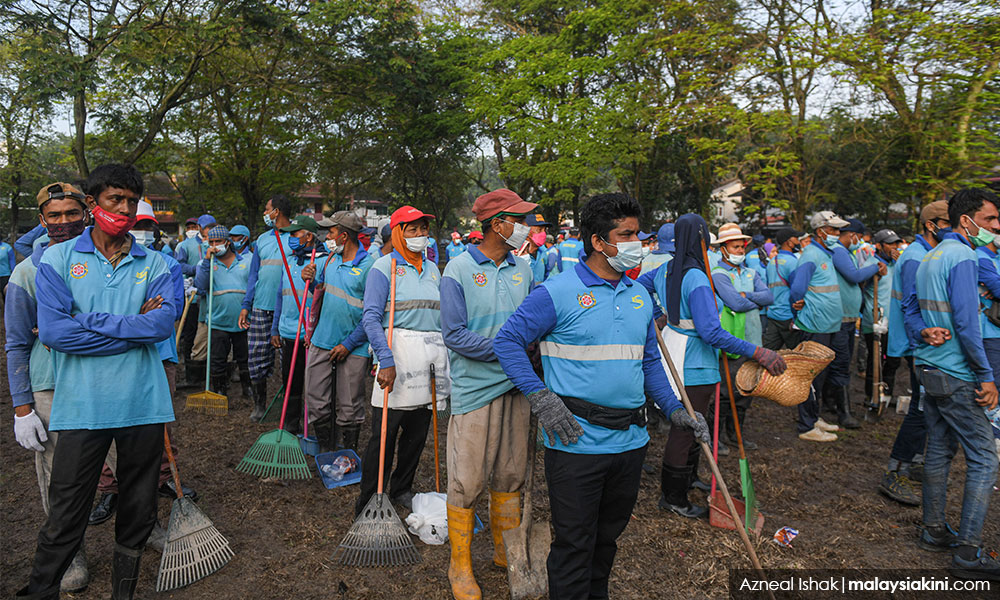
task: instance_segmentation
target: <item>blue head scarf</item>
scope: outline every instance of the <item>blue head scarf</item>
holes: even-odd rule
[[[667,266],[667,286],[666,310],[669,322],[675,325],[679,325],[683,276],[690,269],[706,270],[702,252],[702,243],[707,247],[710,237],[709,230],[706,222],[701,216],[694,214],[685,214],[678,219],[674,227],[675,249],[674,259]]]

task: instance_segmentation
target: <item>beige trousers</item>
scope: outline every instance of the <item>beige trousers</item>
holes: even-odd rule
[[[448,503],[459,508],[472,508],[489,483],[489,489],[500,492],[518,492],[525,482],[529,432],[530,404],[518,390],[512,390],[494,399],[490,404],[470,412],[450,417],[447,436]]]
[[[327,418],[334,412],[337,425],[343,426],[363,423],[365,419],[365,381],[368,371],[368,357],[351,354],[341,362],[334,363],[329,360],[329,351],[313,346],[309,348],[306,362],[304,395],[308,406],[310,426]]]
[[[191,361],[205,361],[208,359],[207,350],[208,328],[206,323],[199,322],[193,344],[191,354]]]
[[[48,430],[54,391],[55,390],[33,391],[34,409],[46,430],[48,437],[47,441],[43,443],[44,452],[35,452],[35,463],[37,479],[42,501],[42,507],[45,514],[49,515],[48,490],[51,476],[54,453],[58,437],[58,432]]]

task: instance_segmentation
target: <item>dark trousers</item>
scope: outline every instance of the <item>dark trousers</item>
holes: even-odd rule
[[[691,429],[679,427],[671,427],[664,450],[663,466],[679,468],[689,464],[690,455],[700,453],[700,447],[694,443],[694,435]],[[695,411],[707,416],[710,403],[714,398],[716,384],[685,386],[685,390]]]
[[[186,364],[189,361],[198,326],[198,315],[199,313],[197,304],[192,303],[189,309],[188,314],[184,322],[179,341],[178,350],[179,359],[183,360]]]
[[[545,472],[549,495],[554,536],[547,562],[549,586],[549,596],[552,600],[571,599],[608,598],[608,581],[617,549],[617,539],[628,524],[638,495],[642,464],[648,447],[644,447],[617,454],[575,454],[549,449],[545,453]]]
[[[800,331],[791,329],[793,320],[778,321],[767,317],[767,323],[762,340],[762,345],[766,348],[775,351],[786,348],[793,348],[798,345],[801,335]]]
[[[54,456],[49,491],[49,516],[40,532],[27,593],[39,593],[48,590],[57,591],[61,580],[83,540],[92,503],[104,461],[112,440],[116,443],[118,454],[117,475],[121,491],[115,524],[116,543],[130,550],[141,550],[155,523],[159,467],[164,444],[163,423],[113,429],[60,431]]]
[[[298,349],[295,358],[294,373],[291,380],[288,404],[285,418],[284,429],[290,432],[297,434],[301,432],[303,401],[303,390],[306,358],[305,353],[306,351],[302,340],[300,338]],[[294,350],[296,345],[294,339],[281,338],[283,342],[282,357],[282,382],[287,385]]]
[[[722,380],[720,388],[720,431],[724,431],[731,440],[736,441],[735,428],[735,421],[730,403],[723,360],[720,355],[720,376]],[[739,421],[742,433],[745,424],[745,415],[751,404],[752,397],[742,395],[735,385],[736,374],[741,365],[746,362],[747,357],[741,357],[734,359],[729,357],[728,361],[730,380],[733,384],[733,390],[736,409],[736,415]]]
[[[831,363],[814,379],[809,396],[806,401],[798,405],[798,433],[804,433],[810,431],[814,426],[819,417],[819,404],[817,396],[825,387]],[[816,333],[801,331],[801,341],[813,341],[832,348],[830,339],[836,334],[826,333]]]
[[[880,335],[881,381],[885,383],[886,395],[892,396],[894,391],[895,377],[896,372],[902,361],[899,357],[892,357],[885,354],[887,346],[887,335]],[[873,394],[873,375],[874,341],[875,333],[865,333],[864,337],[867,354],[865,377],[865,390],[867,399],[871,399]]]
[[[901,424],[894,442],[890,457],[901,462],[912,462],[916,455],[923,452],[925,445],[927,433],[925,420],[921,405],[921,390],[915,370],[912,356],[906,358],[910,373],[911,389],[911,398],[908,411]]]
[[[230,349],[239,371],[241,383],[246,390],[250,385],[248,361],[247,331],[231,332],[213,329],[210,334],[212,337],[211,374],[213,389],[224,394],[228,387],[229,375],[227,366]],[[299,360],[304,361],[304,357],[300,356]]]
[[[835,351],[835,357],[828,367],[827,385],[838,388],[848,386],[850,382],[850,367],[854,344],[855,322],[853,321],[842,322],[840,330],[832,334],[830,347]],[[818,385],[817,389],[822,390]]]
[[[407,492],[411,491],[414,478],[425,443],[432,416],[431,411],[422,406],[412,410],[400,410],[389,408],[388,415],[385,460],[386,467],[383,474],[383,490],[388,492],[391,498],[396,498]],[[370,499],[377,492],[382,416],[382,407],[372,407],[372,433],[363,458],[360,494],[355,507],[356,514],[360,514]],[[389,475],[395,455],[396,461],[395,469]],[[397,438],[399,446],[396,453]]]

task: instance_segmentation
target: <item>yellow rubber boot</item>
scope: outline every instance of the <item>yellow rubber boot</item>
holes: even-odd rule
[[[471,543],[475,521],[475,514],[472,508],[466,509],[447,504],[448,533],[451,549],[451,557],[448,575],[455,600],[482,600],[482,593],[472,571],[471,560]]]
[[[494,555],[493,560],[496,565],[506,569],[508,564],[503,539],[503,531],[518,527],[520,523],[520,492],[498,492],[490,490],[490,526],[494,543]]]

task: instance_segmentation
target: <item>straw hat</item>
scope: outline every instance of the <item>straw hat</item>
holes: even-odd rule
[[[808,341],[800,343],[795,349],[778,351],[786,361],[787,369],[782,375],[776,377],[771,375],[756,361],[747,361],[739,369],[736,376],[736,384],[742,395],[755,396],[771,400],[783,406],[795,406],[805,401],[808,397],[813,380],[834,358],[833,350],[817,342]]]
[[[743,234],[738,224],[734,223],[727,223],[720,227],[716,242],[720,245],[732,240],[748,240],[752,237]]]

